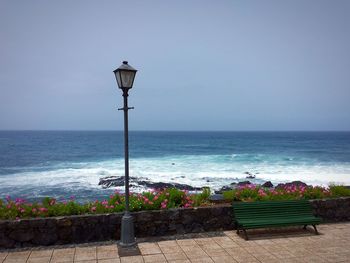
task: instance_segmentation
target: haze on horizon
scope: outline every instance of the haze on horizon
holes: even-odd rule
[[[273,1],[107,1],[48,1],[38,0],[28,1],[0,0],[0,130],[121,130],[123,126],[123,114],[116,109],[122,105],[121,91],[117,87],[113,72],[125,59],[138,70],[133,88],[130,92],[129,104],[136,108],[129,113],[130,130],[350,130],[350,15],[350,1],[343,0]]]

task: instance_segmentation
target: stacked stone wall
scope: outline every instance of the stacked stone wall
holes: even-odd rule
[[[79,243],[112,240],[118,240],[120,237],[120,226],[123,213],[115,213],[114,214],[86,215],[35,219],[13,220],[0,220],[0,248],[10,248],[47,245],[53,245]],[[232,207],[228,204],[209,207],[170,209],[166,210],[146,211],[136,212],[132,213],[134,219],[135,229],[135,235],[139,237],[156,236],[226,230],[234,229]],[[323,218],[325,222],[331,222],[350,221],[350,198],[337,198],[339,199],[317,200],[311,200],[315,216]]]

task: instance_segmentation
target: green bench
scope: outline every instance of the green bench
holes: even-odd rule
[[[243,231],[245,235],[245,239],[248,240],[246,229],[252,229],[274,227],[281,227],[299,225],[303,225],[305,230],[307,225],[312,225],[317,235],[318,233],[316,226],[317,224],[321,223],[321,219],[313,216],[311,204],[306,200],[291,200],[287,201],[268,201],[246,202],[233,202],[234,218],[238,236],[240,231]]]

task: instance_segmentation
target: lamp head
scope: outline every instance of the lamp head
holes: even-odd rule
[[[127,90],[132,88],[137,70],[130,66],[127,61],[123,61],[123,63],[120,67],[113,71],[115,75],[117,82],[119,88],[122,89],[127,89]]]

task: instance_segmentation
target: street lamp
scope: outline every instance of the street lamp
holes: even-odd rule
[[[129,203],[129,161],[128,138],[128,110],[134,107],[128,107],[128,100],[127,102],[128,95],[128,91],[132,88],[135,76],[137,71],[129,65],[127,61],[123,61],[123,63],[120,67],[113,71],[115,75],[117,82],[118,86],[123,92],[124,104],[123,108],[117,110],[124,110],[124,139],[125,171],[125,212],[122,218],[121,225],[121,238],[120,245],[123,247],[128,247],[132,246],[136,244],[135,240],[133,219],[130,214]]]

